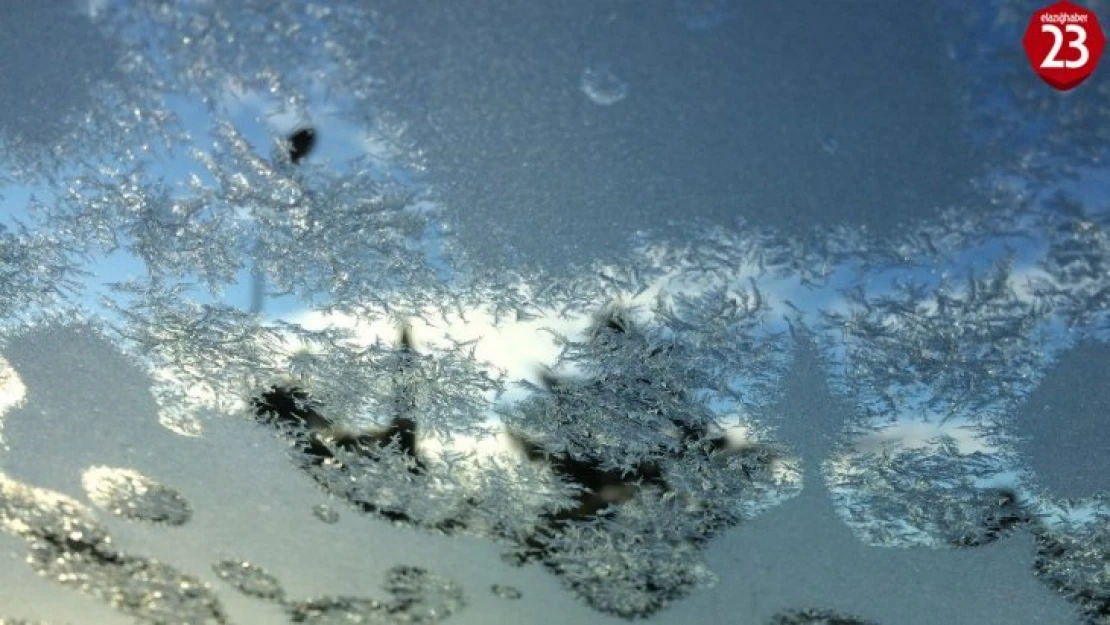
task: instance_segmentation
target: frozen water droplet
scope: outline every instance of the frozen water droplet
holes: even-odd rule
[[[521,591],[512,586],[500,584],[493,584],[491,587],[491,592],[495,595],[502,598],[512,600],[516,600],[522,597]]]
[[[232,585],[243,594],[263,599],[278,600],[284,596],[284,592],[278,580],[260,567],[246,561],[224,560],[213,565],[213,570],[219,577]]]
[[[600,63],[587,68],[583,72],[581,82],[581,89],[592,101],[600,105],[607,106],[614,104],[624,99],[628,93],[628,85],[615,74],[607,63]]]
[[[135,520],[166,523],[172,525],[182,525],[191,518],[191,508],[186,500],[175,490],[132,470],[106,467],[89,468],[82,477],[82,482],[90,499],[99,506],[118,516]]]
[[[332,524],[337,523],[339,519],[339,513],[327,504],[319,504],[312,507],[312,512],[314,516],[325,523]]]

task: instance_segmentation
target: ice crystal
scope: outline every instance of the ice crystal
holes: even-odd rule
[[[561,480],[584,487],[575,506],[559,511],[527,541],[526,557],[536,557],[564,577],[565,583],[596,608],[625,616],[644,616],[711,580],[712,576],[695,554],[716,532],[740,521],[753,505],[768,493],[756,484],[770,480],[763,470],[778,454],[769,450],[762,461],[754,461],[753,449],[732,447],[724,440],[712,412],[697,401],[696,390],[708,384],[683,357],[685,350],[632,320],[631,311],[612,306],[597,316],[584,341],[564,340],[564,357],[588,375],[585,379],[547,377],[547,387],[503,416],[529,457],[546,460]],[[650,568],[637,563],[651,561]]]
[[[284,592],[278,580],[257,565],[244,561],[224,560],[213,565],[213,570],[223,579],[234,586],[241,592],[247,595],[268,600],[279,600],[283,598]]]
[[[312,507],[312,511],[313,515],[324,523],[333,524],[338,522],[340,518],[339,513],[330,506],[323,504],[318,504]]]
[[[811,609],[803,609],[799,610],[791,610],[775,615],[767,625],[878,625],[873,621],[866,620],[831,610]]]
[[[182,525],[191,518],[192,511],[187,501],[175,490],[159,483],[133,470],[104,467],[92,467],[83,474],[82,481],[91,501],[117,515],[137,520],[165,523],[171,525]]]
[[[502,598],[512,600],[520,599],[523,595],[518,589],[508,585],[498,584],[491,585],[491,592],[495,595]]]
[[[1110,222],[1104,213],[1089,214],[1077,200],[1059,196],[1054,203],[1055,211],[1044,220],[1044,226],[1054,233],[1051,246],[1041,264],[1047,275],[1035,282],[1035,289],[1053,304],[1072,327],[1081,330],[1093,327],[1104,330],[1110,326],[1106,314],[1110,307],[1110,260]]]
[[[286,105],[295,110],[306,105],[303,90],[315,80],[327,81],[356,94],[368,94],[374,78],[356,63],[376,41],[373,12],[355,3],[340,3],[330,6],[292,2],[246,2],[233,8],[202,0],[174,6],[157,0],[105,6],[96,21],[143,57],[145,64],[138,76],[144,78],[158,77],[164,89],[212,97],[230,84],[241,89],[287,95]]]
[[[246,387],[260,385],[279,371],[274,355],[283,338],[275,329],[262,326],[255,316],[231,307],[199,303],[182,295],[183,286],[163,287],[156,283],[144,285],[132,282],[120,289],[136,298],[126,309],[110,302],[124,320],[119,332],[137,352],[147,357],[157,370],[167,393],[173,398],[180,398],[199,408],[234,412],[245,407]]]
[[[150,102],[148,83],[127,79],[135,60],[121,43],[100,30],[92,17],[78,11],[76,4],[12,6],[0,28],[0,55],[9,60],[8,87],[0,98],[0,106],[6,113],[0,121],[0,143],[3,161],[14,178],[23,182],[51,181],[59,170],[69,168],[76,161],[94,162],[124,155],[133,151],[135,137],[157,137],[158,113],[146,117],[134,114]],[[24,32],[51,32],[51,37],[23,37]]]
[[[931,290],[924,283],[900,282],[893,293],[872,299],[859,290],[852,295],[853,309],[848,315],[829,313],[825,317],[830,331],[842,333],[847,349],[842,377],[854,398],[867,409],[866,418],[887,417],[903,414],[945,419],[957,416],[985,421],[1013,408],[1033,384],[1034,374],[1045,362],[1044,344],[1047,316],[1045,305],[1020,298],[1012,281],[1011,263],[1001,262],[985,275],[970,275],[961,286],[946,279]]]
[[[825,466],[835,502],[857,534],[874,543],[976,548],[1021,530],[1035,533],[1040,578],[1084,607],[1091,622],[1105,620],[1105,519],[1083,526],[1040,521],[1049,496],[997,484],[1000,474],[1022,474],[1006,415],[1021,403],[1051,355],[1045,330],[1055,322],[1083,335],[1104,331],[1110,291],[1105,216],[1061,195],[1030,217],[1028,193],[994,196],[1007,205],[985,215],[952,208],[930,223],[882,242],[858,228],[836,226],[793,238],[745,226],[712,228],[666,243],[640,232],[635,255],[623,264],[579,264],[569,277],[468,266],[466,243],[451,239],[428,189],[413,182],[412,165],[422,159],[374,99],[382,88],[370,65],[389,33],[388,18],[363,2],[238,1],[89,3],[84,14],[27,8],[0,26],[47,24],[73,37],[71,46],[12,46],[27,37],[0,37],[7,57],[42,54],[79,77],[18,72],[2,97],[3,181],[42,185],[28,205],[30,224],[0,223],[0,328],[89,313],[81,262],[117,254],[138,261],[142,271],[104,294],[109,334],[150,373],[160,421],[176,433],[199,437],[206,419],[253,418],[286,443],[289,459],[339,506],[424,530],[497,540],[518,562],[538,561],[592,607],[617,616],[646,617],[715,580],[704,553],[711,540],[799,489],[797,462],[757,419],[774,398],[794,347],[786,333],[823,339],[825,362],[852,407],[846,434],[861,438],[894,421],[967,422],[978,438],[975,451],[941,435],[916,449],[864,450],[846,440]],[[0,476],[0,527],[27,540],[34,569],[147,622],[225,622],[213,590],[168,564],[120,552],[89,511],[66,497]],[[233,560],[214,565],[241,592],[273,602],[295,622],[438,622],[465,605],[459,584],[412,565],[389,570],[383,600],[358,597],[287,598],[278,580],[254,564]],[[93,467],[84,476],[90,500],[124,519],[187,525],[192,509],[179,492],[131,469]],[[536,341],[553,339],[558,355],[527,380],[481,359],[474,339],[454,336],[452,328],[479,317],[496,329],[537,323]],[[1104,155],[1103,108],[1072,105],[1043,132],[1055,150],[1070,144],[1091,164]],[[222,300],[249,268],[260,298],[295,295],[311,312],[351,322],[320,329],[300,319],[277,320]],[[357,125],[356,144],[385,143],[341,163],[326,155],[337,135],[315,130],[327,114]],[[688,25],[698,29],[733,16],[731,2],[677,3]],[[1029,72],[1005,96],[1040,117],[1065,105],[1031,92]],[[781,612],[771,623],[865,623],[829,610]],[[256,106],[282,121],[252,134],[236,109]],[[1021,165],[1045,181],[1053,163],[1030,151]],[[1032,282],[1028,258],[1000,256],[995,248],[1014,242],[1037,258]],[[310,500],[298,504],[326,523],[336,523],[339,512]],[[461,441],[504,442],[496,455],[452,447]],[[798,296],[832,297],[838,289],[848,297],[837,307],[804,303]],[[0,400],[16,386],[17,378],[0,367]],[[42,105],[50,124],[35,124],[26,112]],[[394,329],[369,341],[362,330],[376,324]],[[1007,8],[992,29],[1010,29],[1014,17]],[[980,254],[992,267],[952,259]],[[740,443],[726,430],[739,426],[749,435]]]
[[[1110,518],[1103,512],[1083,523],[1070,523],[1052,530],[1041,530],[1037,537],[1038,555],[1034,565],[1035,572],[1053,587],[1077,603],[1088,623],[1092,625],[1104,625],[1110,621],[1110,570],[1107,566],[1108,556],[1110,552]]]
[[[25,225],[19,225],[12,229],[0,222],[0,325],[8,325],[15,321],[27,319],[34,311],[52,308],[69,292],[77,288],[78,280],[82,275],[75,260],[65,253],[54,236],[30,231]]]
[[[855,470],[834,474],[831,483],[835,497],[842,505],[853,526],[873,544],[891,544],[924,542],[949,547],[979,546],[990,543],[1014,529],[1025,525],[1032,516],[1018,494],[1006,488],[985,488],[981,486],[1002,471],[998,459],[983,453],[963,454],[952,448],[941,445],[854,458],[850,461]]]
[[[68,224],[62,244],[74,253],[129,251],[143,261],[152,276],[197,276],[206,284],[214,286],[234,281],[237,270],[241,267],[245,245],[241,226],[223,206],[210,204],[210,198],[199,194],[189,197],[176,197],[172,189],[161,180],[150,180],[144,164],[125,169],[103,168],[72,179],[61,202],[35,205],[34,209],[44,219]]]
[[[383,588],[392,595],[387,602],[350,597],[328,597],[289,604],[288,609],[294,623],[378,623],[389,625],[406,623],[425,624],[436,623],[446,619],[466,606],[466,601],[461,589],[456,583],[418,567],[399,566],[388,570]]]
[[[631,518],[604,519],[568,524],[556,534],[538,538],[540,548],[545,552],[544,563],[564,579],[566,584],[596,609],[626,617],[645,617],[697,588],[711,585],[717,579],[705,563],[698,546],[690,537],[675,533],[678,525],[666,517],[649,517],[635,510]]]
[[[329,293],[328,304],[383,302],[383,290],[395,291],[400,284],[412,286],[433,280],[433,271],[424,264],[419,240],[427,227],[427,215],[417,207],[414,193],[367,170],[299,173],[261,156],[237,129],[223,121],[214,123],[212,150],[192,152],[198,167],[185,189],[178,189],[149,173],[145,163],[123,168],[103,166],[72,179],[61,202],[36,208],[43,219],[71,224],[65,231],[64,247],[76,252],[127,250],[143,261],[154,278],[197,279],[215,292],[234,280],[247,259],[253,259],[275,293],[293,293],[308,299],[319,293]]]
[[[375,412],[392,416],[388,424],[359,429],[343,418],[342,403],[316,401],[314,393],[338,376],[315,356],[298,360],[297,376],[307,387],[274,386],[256,399],[256,415],[290,441],[293,460],[326,490],[364,512],[449,533],[464,532],[511,540],[524,560],[537,559],[564,577],[568,585],[597,608],[628,616],[649,614],[712,579],[704,565],[689,561],[715,533],[754,513],[786,485],[768,469],[783,453],[765,444],[735,446],[727,441],[711,410],[699,401],[697,389],[709,386],[687,356],[691,349],[632,319],[631,312],[616,305],[600,312],[584,341],[562,339],[566,361],[580,366],[579,378],[549,373],[530,398],[505,411],[502,418],[523,461],[479,460],[455,453],[425,454],[421,441],[427,430],[434,432],[435,403],[418,399],[457,392],[468,365],[461,360],[435,369],[436,375],[418,376],[423,360],[408,329],[402,332],[398,348],[373,347],[360,353],[369,359],[351,371],[356,386],[376,394]],[[641,533],[637,541],[612,543],[626,569],[618,572],[620,583],[597,576],[591,566],[571,564],[595,556],[576,541],[588,526],[600,534]],[[658,550],[678,568],[668,573],[656,557],[651,571],[635,564],[635,549]],[[474,432],[464,413],[447,432]],[[660,577],[644,588],[643,575]],[[633,601],[624,597],[629,591],[643,595]]]
[[[212,591],[200,581],[156,560],[122,554],[113,545],[110,537],[93,519],[91,513],[75,501],[46,490],[28,487],[5,476],[0,476],[0,529],[23,536],[28,545],[30,565],[42,575],[100,599],[119,610],[148,622],[183,622],[214,625],[226,622],[222,607]]]

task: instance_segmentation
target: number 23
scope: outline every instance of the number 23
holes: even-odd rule
[[[1089,59],[1089,51],[1085,44],[1086,40],[1086,30],[1078,24],[1067,24],[1064,29],[1068,32],[1076,34],[1076,38],[1068,43],[1068,47],[1079,49],[1079,57],[1076,61],[1062,60],[1057,58],[1064,41],[1064,35],[1059,26],[1052,24],[1042,24],[1041,31],[1051,33],[1054,40],[1052,48],[1041,64],[1040,68],[1079,68],[1085,66]]]

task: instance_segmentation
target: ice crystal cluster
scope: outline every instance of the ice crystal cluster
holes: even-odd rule
[[[568,276],[528,269],[494,274],[466,263],[465,243],[447,237],[433,193],[416,182],[422,159],[387,111],[377,110],[370,59],[389,27],[366,3],[137,1],[90,3],[60,24],[102,46],[80,66],[87,78],[57,104],[57,125],[38,138],[20,117],[0,118],[3,183],[31,190],[18,217],[0,223],[0,417],[58,416],[35,406],[51,388],[25,388],[7,353],[46,335],[68,337],[82,349],[102,344],[140,370],[155,411],[148,419],[136,405],[84,407],[54,438],[77,437],[106,423],[157,430],[204,452],[221,432],[249,433],[250,453],[292,469],[278,481],[310,484],[312,496],[298,500],[305,522],[338,531],[355,519],[383,521],[432,540],[491,543],[515,567],[543,567],[590,609],[625,618],[659,617],[668,606],[724,582],[707,557],[715,541],[806,488],[824,488],[861,542],[967,550],[1025,531],[1038,551],[1029,573],[1077,605],[1088,623],[1108,623],[1106,502],[1058,500],[1023,466],[1010,419],[1073,336],[1105,340],[1110,288],[1110,219],[1073,198],[997,192],[1006,209],[968,216],[956,210],[886,242],[845,226],[794,240],[743,226],[709,228],[683,240],[645,238],[625,264],[584,265]],[[0,530],[24,544],[30,569],[141,623],[227,623],[229,587],[293,623],[434,623],[466,613],[470,600],[461,580],[411,563],[389,566],[379,598],[338,593],[298,599],[266,564],[231,553],[213,554],[199,570],[125,548],[132,527],[185,532],[220,515],[174,482],[111,458],[64,477],[0,464]],[[853,413],[816,434],[836,440],[831,458],[800,458],[770,424],[798,341],[818,346],[828,378]],[[358,129],[358,157],[290,156],[289,131],[324,114]],[[676,11],[691,30],[717,28],[739,11],[731,2],[676,3]],[[871,623],[863,617],[807,605],[777,613],[768,623]],[[297,301],[298,314],[262,314],[229,295],[249,279],[260,302]],[[102,452],[172,470],[176,461],[129,439]],[[251,129],[238,110],[251,105],[289,123]],[[889,432],[910,422],[930,432],[912,444],[886,444]],[[32,84],[23,99],[6,89],[6,108],[35,107],[44,90]],[[528,600],[514,586],[497,582],[493,595]],[[130,266],[126,276],[105,276],[109,257]],[[50,20],[53,9],[23,9],[28,20]],[[10,452],[36,441],[9,437]]]
[[[81,477],[88,496],[94,503],[116,515],[150,522],[177,525],[185,524],[190,518],[192,513],[189,503],[176,491],[132,470],[103,467],[92,467]]]
[[[111,539],[79,502],[45,490],[28,487],[4,476],[0,486],[3,506],[0,510],[0,522],[7,531],[17,534],[27,541],[28,555],[27,562],[42,575],[95,596],[117,609],[147,622],[165,622],[179,619],[184,622],[209,623],[225,622],[222,610],[213,592],[198,580],[157,561],[123,555],[111,544]]]

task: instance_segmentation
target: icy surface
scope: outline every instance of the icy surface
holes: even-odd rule
[[[795,16],[812,45],[773,68],[751,56],[779,37],[733,2],[677,2],[660,12],[589,3],[496,11],[480,0],[432,18],[411,4],[117,0],[60,8],[22,8],[0,27],[0,48],[24,68],[0,100],[0,445],[0,619],[74,623],[605,623],[637,618],[659,623],[1108,623],[1110,529],[1102,457],[1100,373],[1110,326],[1110,253],[1104,80],[1061,100],[1047,97],[1025,68],[1014,76],[1002,49],[1024,17],[1007,4],[982,0],[952,23],[947,3],[931,17],[984,35],[972,46],[946,28],[928,54],[901,44],[896,52],[961,83],[969,98],[903,93],[888,66],[869,67],[870,83],[814,71],[792,77],[785,70],[821,53],[848,21],[821,21],[821,10]],[[934,129],[952,115],[975,127],[964,137],[895,133],[874,84],[933,113],[895,127]],[[851,50],[928,35],[918,9],[860,14],[898,26]],[[801,128],[805,110],[758,94],[798,90],[820,105],[821,127]],[[918,162],[967,152],[983,161],[959,172]],[[650,69],[614,52],[628,42],[661,51]],[[1014,130],[1017,160],[986,158],[1016,151],[976,119]],[[744,135],[714,125],[722,110],[734,120],[761,120]],[[49,27],[61,45],[11,43]],[[973,59],[983,74],[970,78],[944,60]],[[513,210],[488,213],[488,188]]]

